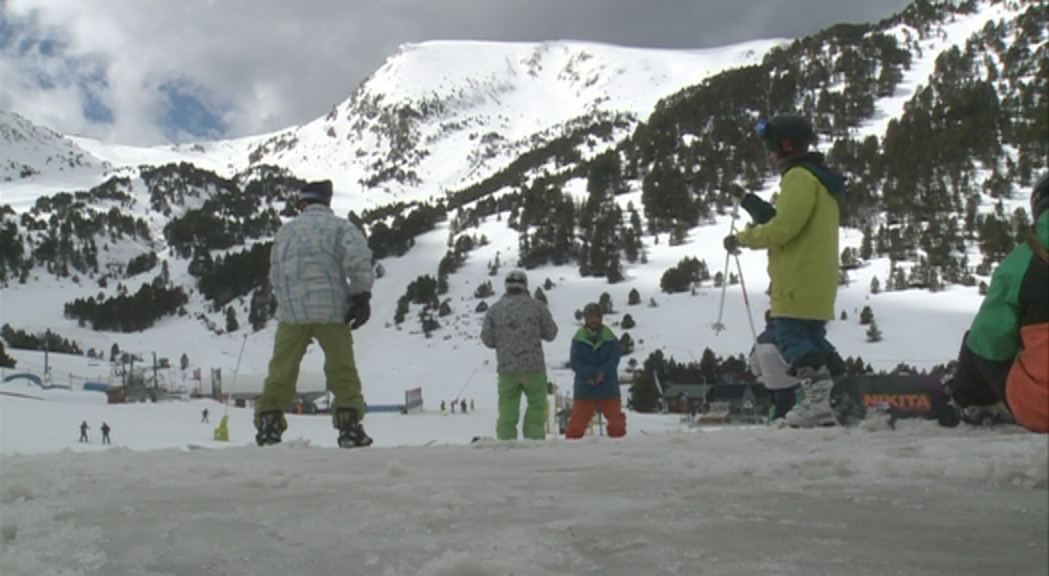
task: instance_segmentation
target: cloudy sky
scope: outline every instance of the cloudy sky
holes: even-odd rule
[[[309,122],[343,100],[402,43],[454,39],[522,41],[581,40],[641,47],[704,48],[759,38],[791,38],[813,33],[834,23],[877,21],[902,9],[908,0],[577,0],[149,0],[0,0],[0,106],[60,132],[80,134],[125,144],[153,144],[244,136]]]

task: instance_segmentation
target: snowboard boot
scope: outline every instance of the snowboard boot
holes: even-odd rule
[[[809,428],[834,425],[836,421],[830,402],[830,393],[833,386],[833,379],[825,366],[815,369],[807,367],[797,369],[797,374],[803,395],[799,395],[798,403],[784,416],[785,425],[795,428]]]
[[[257,430],[256,441],[259,446],[275,445],[280,443],[283,432],[287,427],[287,425],[282,412],[278,410],[271,410],[257,414],[255,418],[255,425]]]
[[[960,420],[968,424],[988,427],[1003,424],[1015,424],[1015,420],[1011,413],[1004,402],[998,402],[992,405],[972,406],[961,408],[956,406]]]
[[[368,436],[360,422],[357,410],[353,408],[337,408],[335,416],[335,422],[339,432],[338,443],[341,448],[350,448],[370,446],[373,442],[372,438]]]
[[[1015,424],[1015,419],[1004,402],[1000,401],[988,404],[972,404],[964,406],[958,401],[953,385],[953,376],[949,375],[943,379],[942,383],[948,398],[948,402],[955,412],[960,421],[970,425],[990,427],[1000,424]]]
[[[798,386],[795,386],[791,388],[782,390],[770,390],[771,405],[769,415],[770,422],[783,419],[790,411],[803,397]]]

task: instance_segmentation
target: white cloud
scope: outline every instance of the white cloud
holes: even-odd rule
[[[402,43],[438,39],[463,39],[533,41],[567,38],[656,47],[702,47],[758,37],[792,36],[811,32],[841,19],[882,18],[906,3],[898,0],[873,9],[865,3],[824,0],[765,0],[760,11],[751,3],[734,8],[721,2],[667,1],[654,10],[649,3],[629,0],[579,0],[567,3],[543,0],[519,4],[469,0],[364,3],[323,0],[290,3],[279,0],[186,0],[179,2],[142,2],[135,0],[15,0],[6,4],[4,17],[14,38],[0,54],[0,66],[4,71],[0,100],[4,106],[59,131],[82,133],[112,141],[139,144],[164,142],[166,132],[185,126],[165,126],[165,100],[158,87],[169,81],[185,81],[205,92],[228,136],[255,134],[305,122],[324,114],[344,99]],[[113,113],[113,123],[100,123],[82,113],[80,102],[85,65],[100,65],[106,84],[96,86],[96,96]],[[17,45],[29,33],[63,40],[60,54],[18,53]],[[40,90],[36,76],[47,71],[60,85],[53,90]]]

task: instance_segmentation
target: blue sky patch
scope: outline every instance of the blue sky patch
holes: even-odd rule
[[[185,79],[172,79],[160,84],[159,91],[164,99],[165,113],[161,121],[166,137],[173,141],[183,140],[188,136],[193,138],[212,139],[220,137],[229,129],[221,117],[222,111],[217,109],[212,105],[205,89]]]

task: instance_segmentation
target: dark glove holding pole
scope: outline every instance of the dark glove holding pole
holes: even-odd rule
[[[345,321],[350,324],[351,329],[356,329],[363,325],[369,320],[371,311],[370,304],[371,293],[369,291],[349,296],[350,304],[350,308],[345,317]]]
[[[733,185],[728,188],[728,194],[734,201],[738,202],[742,202],[746,197],[748,193],[744,188],[738,185]]]
[[[741,245],[737,235],[732,234],[725,237],[723,241],[723,245],[726,251],[727,251],[731,254],[739,255],[741,251]]]

